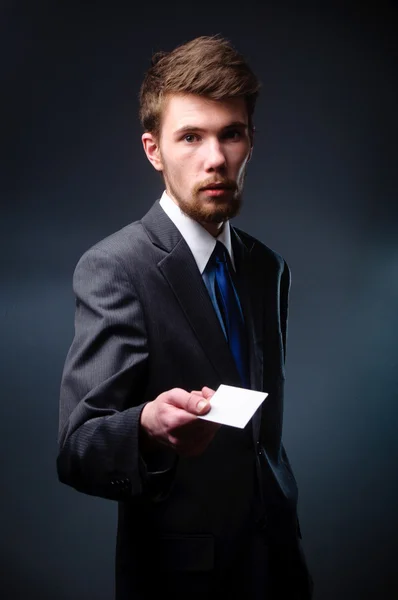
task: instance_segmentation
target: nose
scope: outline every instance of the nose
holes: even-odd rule
[[[225,155],[223,151],[222,146],[218,140],[209,140],[209,142],[204,149],[205,155],[205,168],[206,172],[218,171],[222,169],[226,166],[226,160]]]

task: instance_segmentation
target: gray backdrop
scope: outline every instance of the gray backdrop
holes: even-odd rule
[[[161,181],[147,161],[141,148],[137,92],[153,51],[171,48],[198,35],[223,33],[246,55],[264,84],[256,115],[256,145],[247,180],[244,210],[235,222],[284,255],[292,270],[292,279],[284,439],[300,485],[300,511],[305,547],[316,584],[316,600],[398,598],[396,441],[398,287],[397,202],[397,3],[378,1],[372,8],[348,2],[276,2],[244,2],[241,6],[230,3],[147,3],[126,9],[127,3],[3,2],[1,7],[3,176],[1,186],[1,407],[1,597],[5,600],[36,597],[45,600],[112,599],[116,504],[83,495],[58,483],[55,470],[59,385],[64,359],[73,335],[74,300],[71,286],[73,269],[80,255],[93,243],[127,223],[142,216],[162,191]]]

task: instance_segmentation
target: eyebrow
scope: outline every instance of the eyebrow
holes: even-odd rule
[[[201,127],[190,125],[185,125],[174,132],[174,136],[178,136],[184,133],[199,132],[203,132],[206,130]],[[248,129],[248,124],[244,122],[239,121],[235,121],[223,127],[221,131],[223,132],[233,128]]]

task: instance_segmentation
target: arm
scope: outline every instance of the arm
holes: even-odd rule
[[[143,408],[148,357],[148,350],[143,311],[131,282],[120,263],[97,248],[86,253],[78,263],[74,276],[74,290],[76,297],[75,336],[66,361],[61,386],[60,404],[59,449],[57,468],[60,481],[88,494],[119,500],[141,495],[144,491],[145,465],[140,456],[139,444],[140,432],[140,416]]]
[[[67,358],[61,383],[58,470],[60,481],[88,494],[116,500],[126,500],[145,496],[151,500],[160,500],[167,496],[174,479],[178,454],[196,455],[205,449],[217,430],[217,426],[197,420],[196,415],[206,413],[210,408],[208,401],[198,407],[198,401],[208,398],[213,394],[208,388],[192,393],[177,389],[165,391],[151,401],[145,400],[148,374],[148,343],[143,311],[132,282],[117,259],[95,248],[82,257],[75,271],[74,286],[76,298],[75,336]]]

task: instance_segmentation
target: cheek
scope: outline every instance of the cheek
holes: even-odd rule
[[[200,168],[201,162],[200,158],[196,152],[192,151],[190,152],[186,152],[180,156],[180,159],[176,165],[176,169],[178,172],[178,177],[182,180],[189,180],[194,175],[198,172],[200,172]]]
[[[234,166],[235,172],[239,175],[240,175],[244,172],[248,160],[248,156],[246,152],[243,156],[241,156],[235,161]]]
[[[236,147],[232,149],[229,155],[229,163],[231,167],[236,171],[234,172],[240,172],[245,166],[247,162],[250,155],[250,151],[246,145],[242,147],[238,148]]]
[[[181,158],[179,159],[174,159],[172,162],[168,160],[168,175],[175,185],[180,186],[185,186],[191,178],[192,168],[189,162]]]
[[[170,162],[172,165],[174,170],[182,172],[189,170],[192,165],[195,161],[195,157],[193,151],[186,150],[174,153]]]

